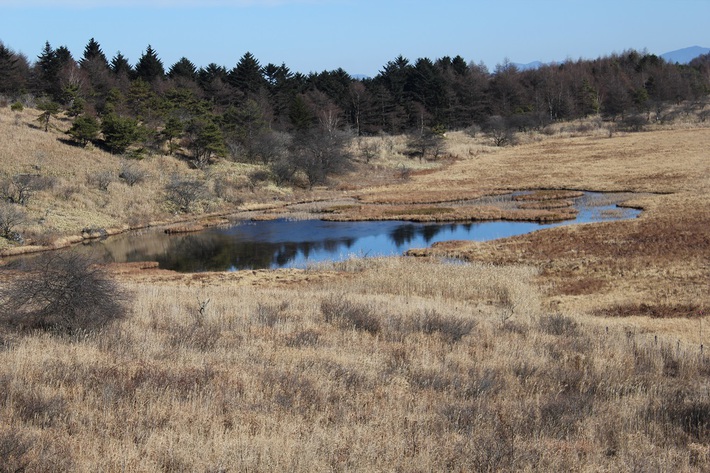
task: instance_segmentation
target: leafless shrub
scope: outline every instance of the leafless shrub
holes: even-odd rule
[[[26,218],[26,213],[19,205],[5,202],[0,202],[0,236],[9,240],[16,241],[22,240],[21,239],[20,235],[14,231],[15,227],[25,222]]]
[[[75,253],[57,253],[30,260],[21,270],[22,274],[0,290],[0,323],[10,327],[23,329],[41,329],[66,333],[73,333],[80,330],[92,330],[125,316],[127,311],[124,306],[125,294],[114,281],[109,278],[102,268],[92,263],[89,258]]]
[[[379,144],[372,141],[366,142],[361,142],[359,147],[362,155],[366,163],[369,163],[378,156],[379,156],[380,152]]]
[[[271,177],[271,173],[265,170],[261,169],[256,169],[258,170],[251,171],[247,176],[250,190],[253,192],[256,188],[259,183],[268,181]]]
[[[690,441],[706,443],[710,440],[710,402],[704,399],[705,395],[696,393],[681,387],[664,389],[653,401],[649,401],[649,405],[644,413],[647,422],[656,424],[664,430],[666,437],[671,438],[680,443],[686,443]]]
[[[322,397],[315,383],[301,371],[287,372],[280,372],[272,370],[267,370],[262,377],[264,384],[268,389],[265,394],[270,397],[275,406],[285,410],[304,413],[313,410],[318,410],[322,404]]]
[[[379,332],[381,327],[380,322],[373,314],[373,310],[370,306],[353,302],[338,296],[331,296],[321,301],[321,311],[326,322],[345,328],[352,328],[374,334]]]
[[[407,166],[403,164],[401,164],[397,169],[397,175],[400,180],[406,181],[410,179],[411,177],[412,169]]]
[[[203,197],[206,191],[204,182],[196,179],[173,176],[164,189],[165,191],[166,200],[180,212],[185,213],[190,212],[191,208],[197,201]]]
[[[540,318],[539,323],[540,329],[545,333],[558,336],[563,335],[573,335],[577,333],[578,323],[570,318],[559,314],[552,314],[554,315],[544,316]]]
[[[33,174],[18,174],[11,176],[5,176],[0,179],[0,195],[5,201],[22,205],[26,205],[33,193],[50,188],[54,185],[54,180],[51,178]]]
[[[417,330],[427,334],[439,334],[445,340],[450,343],[454,343],[470,333],[476,325],[476,321],[472,319],[464,319],[459,317],[443,315],[432,309],[426,309],[414,318]]]
[[[284,301],[279,304],[269,304],[259,303],[256,308],[252,318],[261,325],[272,327],[282,323],[287,319],[284,315],[285,310],[288,309],[289,305],[288,301]]]
[[[119,170],[118,177],[123,180],[127,184],[132,187],[135,185],[140,184],[146,180],[148,176],[148,173],[132,163],[124,162]]]
[[[32,440],[22,433],[10,428],[2,428],[0,431],[0,473],[21,472],[27,471],[29,465],[31,461]]]
[[[102,191],[107,191],[109,186],[114,180],[114,176],[113,172],[109,171],[100,171],[87,175],[87,182],[88,184],[97,188]]]

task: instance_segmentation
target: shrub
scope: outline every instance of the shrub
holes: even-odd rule
[[[578,326],[577,322],[568,317],[566,317],[560,314],[555,314],[553,315],[541,317],[539,321],[540,329],[545,333],[552,335],[572,335],[576,334]]]
[[[416,328],[423,333],[430,334],[438,333],[443,339],[450,343],[456,342],[471,332],[476,324],[475,320],[458,318],[453,316],[445,316],[434,310],[425,310],[415,318]]]
[[[26,205],[34,192],[51,188],[54,184],[54,180],[50,178],[32,174],[18,174],[10,177],[6,176],[0,179],[0,197],[5,201],[22,205]]]
[[[109,186],[114,180],[114,174],[110,171],[101,171],[99,172],[93,173],[87,176],[87,183],[97,188],[102,191],[107,191]]]
[[[26,217],[26,213],[19,205],[5,202],[0,202],[0,236],[9,240],[18,241],[22,238],[14,230],[15,227],[24,223]]]
[[[32,440],[22,433],[15,430],[8,426],[0,429],[0,472],[19,472],[26,471],[31,461]]]
[[[331,296],[321,301],[321,310],[326,322],[345,328],[352,328],[374,334],[380,331],[380,322],[373,314],[372,307],[362,304],[358,304],[341,297]]]
[[[205,191],[205,186],[203,182],[195,179],[185,178],[174,176],[165,187],[166,200],[180,212],[185,213],[189,212],[192,205],[204,195]]]
[[[89,258],[72,252],[51,254],[30,260],[18,271],[22,272],[0,291],[0,322],[9,327],[23,329],[40,329],[65,333],[74,333],[78,331],[95,329],[125,316],[127,311],[124,306],[125,294],[106,274],[102,268],[92,263]]]
[[[135,185],[143,182],[147,177],[147,172],[131,164],[124,162],[121,167],[119,171],[118,177],[131,187]]]

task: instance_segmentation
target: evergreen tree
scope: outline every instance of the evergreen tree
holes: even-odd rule
[[[242,57],[234,68],[230,72],[228,78],[230,84],[236,89],[246,96],[252,96],[257,95],[262,88],[266,86],[266,82],[262,73],[262,69],[257,59],[251,53],[247,52]]]
[[[73,123],[71,128],[67,132],[68,135],[85,147],[89,142],[96,139],[101,128],[100,124],[93,116],[83,115],[76,118]]]
[[[82,69],[85,69],[91,65],[96,64],[108,68],[108,61],[98,42],[96,42],[94,38],[91,38],[85,47],[83,57],[80,59],[79,64]]]
[[[181,120],[176,117],[169,117],[161,133],[162,138],[168,143],[168,152],[171,156],[178,146],[173,141],[180,138],[184,131],[185,127]]]
[[[313,115],[303,95],[300,94],[293,97],[289,111],[289,118],[291,126],[296,132],[303,133],[312,127],[314,119]]]
[[[165,73],[162,61],[159,59],[157,54],[149,44],[146,50],[139,60],[136,66],[135,71],[136,76],[146,82],[151,83],[159,79],[164,78]]]
[[[37,92],[47,94],[53,97],[57,95],[59,87],[59,78],[60,64],[55,50],[51,46],[47,40],[42,52],[38,57],[34,67],[37,69],[37,78],[39,82],[36,86]]]
[[[119,76],[124,75],[128,77],[132,76],[133,70],[130,64],[127,59],[123,56],[120,50],[112,59],[110,65],[110,69],[115,75]]]
[[[10,49],[6,47],[0,41],[0,94],[18,94],[27,87],[29,74],[29,65],[24,57],[15,53]]]
[[[183,57],[171,67],[168,72],[168,77],[172,79],[180,79],[197,80],[197,70],[195,65],[185,57]]]
[[[193,163],[198,168],[203,168],[209,163],[213,156],[222,156],[227,155],[222,132],[211,117],[199,117],[192,120],[188,125],[186,130],[188,135],[188,148],[193,152]]]
[[[101,130],[104,136],[104,141],[109,150],[114,153],[121,154],[125,152],[129,147],[139,139],[140,135],[140,129],[137,121],[128,117],[121,117],[113,113],[105,115],[101,124]]]
[[[57,115],[60,111],[59,104],[49,99],[45,99],[37,102],[37,107],[42,113],[38,116],[37,120],[43,128],[45,132],[48,132],[49,124],[51,118]]]

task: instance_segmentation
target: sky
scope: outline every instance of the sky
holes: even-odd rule
[[[80,59],[90,38],[94,38],[110,60],[119,51],[134,65],[150,44],[167,69],[184,56],[200,67],[214,63],[231,69],[247,51],[253,54],[262,65],[283,63],[295,72],[309,73],[342,68],[351,74],[376,75],[386,63],[401,55],[413,62],[420,57],[436,58],[460,55],[468,62],[483,63],[491,70],[506,60],[523,64],[535,61],[550,62],[595,58],[634,49],[659,54],[691,46],[710,47],[710,0],[278,0],[0,0],[0,42],[34,62],[48,40],[52,47],[67,46],[76,59]]]

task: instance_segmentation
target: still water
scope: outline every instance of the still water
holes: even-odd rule
[[[317,262],[342,260],[347,258],[400,255],[408,249],[427,247],[437,242],[451,240],[471,240],[482,241],[519,235],[546,228],[571,224],[635,218],[641,211],[599,203],[598,194],[589,193],[575,201],[579,213],[576,219],[548,224],[525,222],[493,221],[470,223],[428,224],[396,221],[354,222],[332,222],[317,220],[284,220],[243,222],[227,227],[215,227],[196,233],[170,235],[156,231],[132,232],[82,246],[82,250],[106,262],[126,262],[157,261],[161,268],[185,272],[192,272],[295,267],[302,268]]]

